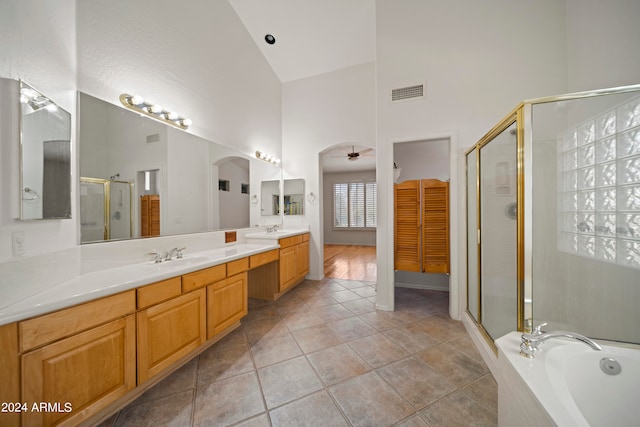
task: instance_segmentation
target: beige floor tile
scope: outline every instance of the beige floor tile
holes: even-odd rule
[[[429,425],[422,419],[417,415],[413,415],[415,416],[410,417],[395,425],[394,427],[429,427]]]
[[[320,377],[326,385],[332,385],[354,377],[364,373],[370,371],[371,367],[346,344],[342,344],[310,354],[307,357]]]
[[[285,336],[290,334],[286,325],[278,315],[278,318],[273,318],[250,322],[243,323],[244,329],[249,343],[253,344],[261,340]]]
[[[488,369],[482,360],[477,361],[457,351],[451,347],[443,344],[431,347],[417,354],[416,357],[425,363],[435,371],[444,376],[458,387],[463,387],[475,381],[488,373]]]
[[[331,296],[335,293],[326,293],[319,291],[316,295],[304,296],[300,297],[305,303],[313,308],[318,306],[334,304],[338,301]]]
[[[367,286],[363,286],[365,287],[353,288],[352,290],[354,293],[361,297],[367,298],[368,297],[376,296],[376,291],[374,288]]]
[[[329,295],[334,299],[339,302],[344,302],[346,301],[360,299],[361,297],[357,294],[356,293],[349,290],[343,290],[345,291],[331,292]]]
[[[378,369],[377,372],[383,378],[406,400],[417,410],[421,409],[450,393],[456,390],[456,386],[450,382],[444,377],[436,373],[420,361],[413,358],[407,358],[395,363],[390,364]]]
[[[254,367],[248,345],[244,343],[222,345],[220,346],[214,345],[201,354],[198,359],[198,384],[204,384],[233,376],[247,372],[252,371]]]
[[[360,315],[374,311],[375,311],[375,304],[365,299],[357,299],[359,300],[354,300],[343,302],[342,305],[356,315]]]
[[[273,408],[292,401],[319,390],[323,388],[322,383],[305,357],[300,357],[289,360],[257,370],[264,396],[268,408]]]
[[[305,354],[311,353],[322,349],[342,343],[342,339],[330,328],[324,324],[321,324],[307,328],[296,330],[292,332],[295,339]]]
[[[406,324],[406,322],[395,315],[395,312],[379,311],[374,311],[358,316],[363,320],[375,328],[379,331],[382,331],[400,326]]]
[[[498,402],[497,397],[498,391],[497,384],[493,376],[489,373],[460,391],[461,394],[476,401],[491,411],[497,412]]]
[[[457,392],[442,399],[420,412],[420,416],[432,427],[465,427],[469,426],[484,427],[494,427],[498,425],[497,420],[497,414],[487,409],[473,400]]]
[[[242,321],[244,323],[273,318],[278,319],[280,316],[276,308],[272,304],[268,303],[269,304],[261,304],[255,307],[249,306],[248,313]]]
[[[314,313],[319,317],[325,322],[329,322],[342,319],[349,317],[353,317],[354,313],[349,310],[342,305],[343,304],[337,304],[326,305],[313,308]]]
[[[310,311],[294,311],[296,312],[291,312],[283,316],[283,320],[291,332],[292,331],[309,327],[320,324],[323,324],[323,320],[318,316],[314,313]]]
[[[251,347],[251,352],[253,356],[254,362],[257,368],[261,368],[266,366],[296,357],[302,354],[301,350],[296,341],[289,332],[287,335],[279,336],[267,339],[263,339],[255,343]]]
[[[157,384],[146,392],[135,401],[140,402],[144,402],[161,398],[186,391],[195,389],[196,385],[197,365],[197,360],[194,359],[180,368]]]
[[[353,426],[385,426],[394,424],[412,414],[413,410],[391,387],[374,372],[370,372],[328,388]]]
[[[358,317],[352,317],[328,323],[329,327],[335,332],[337,336],[346,341],[352,340],[376,333],[376,329]]]
[[[275,409],[270,412],[270,416],[273,427],[296,427],[305,426],[330,427],[348,426],[348,424],[335,404],[324,390],[298,400]]]
[[[451,328],[445,321],[438,317],[434,316],[431,316],[415,322],[415,325],[423,329],[428,334],[432,336],[441,342],[447,342],[458,338],[466,332],[462,331],[458,331]]]
[[[193,400],[194,390],[189,390],[159,399],[138,403],[137,401],[121,411],[116,421],[115,425],[119,427],[125,427],[127,426],[138,427],[174,426],[179,427],[190,425],[193,409]]]
[[[268,414],[266,412],[257,416],[246,420],[240,423],[232,425],[235,427],[271,427]]]
[[[334,281],[333,281],[318,285],[318,289],[325,292],[335,292],[342,291],[346,290],[346,288],[338,283]]]
[[[247,419],[264,412],[265,408],[259,382],[255,371],[215,382],[199,388],[196,393],[193,426],[227,425]]]
[[[368,364],[375,368],[379,367],[406,357],[410,354],[401,347],[389,339],[381,333],[377,333],[348,343]]]
[[[428,334],[422,329],[412,324],[408,324],[395,328],[384,331],[383,334],[412,354],[419,352],[439,343],[437,339]]]

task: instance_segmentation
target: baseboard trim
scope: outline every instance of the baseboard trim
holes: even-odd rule
[[[414,284],[400,283],[396,282],[395,287],[409,288],[414,289],[422,289],[427,290],[442,291],[449,292],[449,287],[440,286],[434,285],[422,285]]]

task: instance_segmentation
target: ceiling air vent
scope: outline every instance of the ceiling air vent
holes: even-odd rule
[[[391,101],[394,102],[407,100],[414,99],[424,98],[425,94],[424,88],[424,84],[419,84],[400,88],[392,89],[391,94]]]

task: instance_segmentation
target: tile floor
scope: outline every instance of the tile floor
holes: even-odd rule
[[[100,426],[368,426],[497,426],[497,386],[460,322],[448,318],[448,294],[443,292],[396,288],[396,312],[383,312],[374,310],[375,290],[373,283],[349,280],[327,279],[321,281],[305,281],[276,302],[250,301],[249,315],[242,321],[242,326],[157,385]]]

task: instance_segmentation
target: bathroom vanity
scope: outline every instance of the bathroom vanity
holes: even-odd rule
[[[308,270],[308,232],[293,232],[278,239],[258,239],[198,253],[191,253],[182,258],[157,264],[149,262],[89,273],[15,303],[0,309],[0,361],[4,367],[2,401],[18,403],[13,414],[2,414],[2,424],[15,426],[72,425],[97,422],[124,406],[240,325],[240,321],[248,312],[248,298],[251,294],[273,300],[301,281]],[[65,304],[65,301],[76,301],[81,287],[83,302]],[[52,306],[51,295],[57,295]]]

